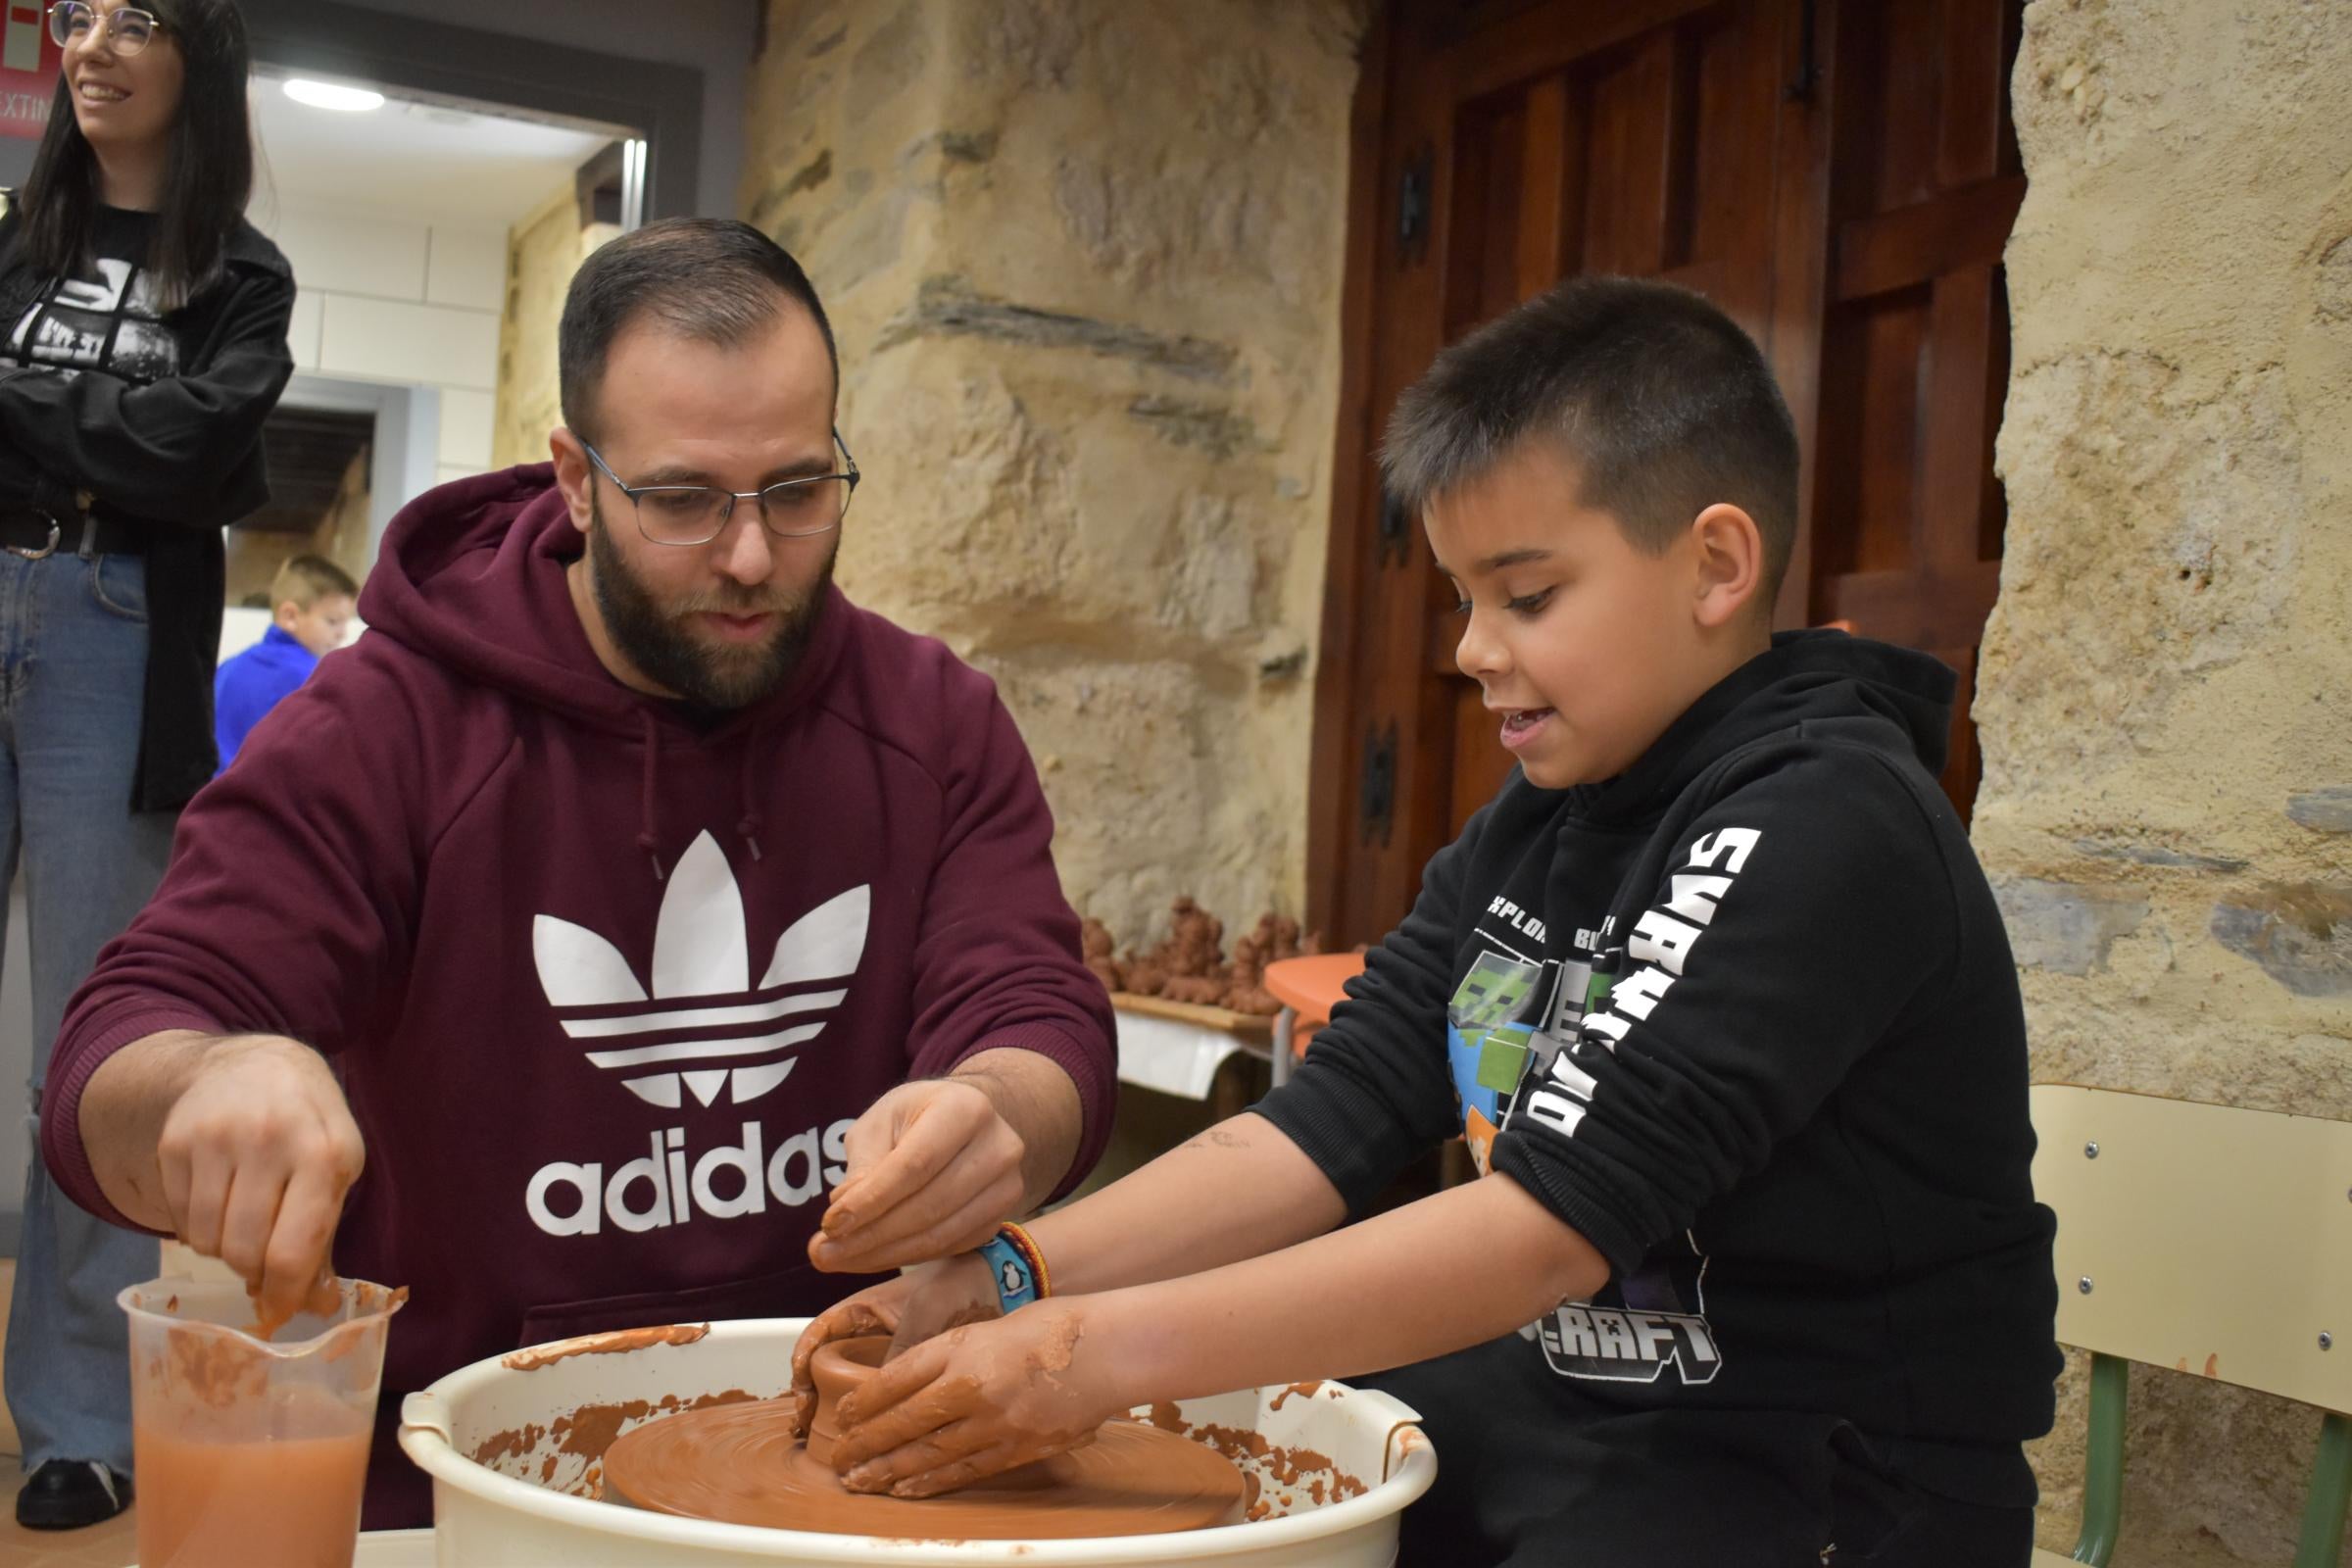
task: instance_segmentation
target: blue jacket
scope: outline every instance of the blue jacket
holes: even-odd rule
[[[252,728],[282,699],[304,683],[319,661],[281,627],[271,625],[260,643],[220,664],[215,680],[215,729],[220,758],[220,771],[225,771]]]

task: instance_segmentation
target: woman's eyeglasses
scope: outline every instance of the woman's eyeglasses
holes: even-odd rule
[[[125,7],[102,14],[87,0],[62,0],[48,9],[50,36],[63,48],[72,48],[86,39],[94,30],[102,32],[103,40],[119,55],[133,56],[144,50],[164,24],[149,11]]]

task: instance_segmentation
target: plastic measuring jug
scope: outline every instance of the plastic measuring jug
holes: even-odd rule
[[[298,1314],[268,1343],[255,1335],[255,1306],[239,1283],[166,1278],[127,1288],[117,1298],[128,1316],[140,1568],[349,1568],[356,1548],[363,1493],[390,1317],[407,1296],[364,1281],[342,1280],[334,1312]]]

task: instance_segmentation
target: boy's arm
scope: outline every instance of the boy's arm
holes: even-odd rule
[[[1002,1320],[949,1331],[892,1360],[843,1407],[837,1464],[852,1489],[923,1495],[954,1489],[1064,1447],[1107,1417],[1126,1408],[1264,1384],[1351,1376],[1445,1353],[1511,1332],[1566,1299],[1591,1296],[1610,1272],[1598,1251],[1509,1178],[1488,1177],[1282,1250],[1175,1280],[1037,1303]]]
[[[1212,1127],[1089,1199],[1040,1218],[1027,1227],[1045,1257],[1056,1293],[1075,1296],[1144,1285],[1275,1251],[1324,1234],[1346,1219],[1345,1207],[1334,1186],[1289,1137],[1251,1111]]]
[[[1345,1205],[1333,1185],[1292,1140],[1253,1112],[1218,1124],[1102,1191],[1026,1224],[1042,1252],[1056,1296],[1072,1297],[1152,1282],[1280,1250],[1329,1231],[1345,1218]],[[815,1318],[796,1342],[791,1370],[805,1427],[815,1398],[809,1366],[816,1349],[831,1340],[887,1332],[898,1346],[915,1345],[950,1325],[997,1316],[1000,1301],[985,1259],[965,1252],[849,1297]]]
[[[1276,1252],[1153,1285],[1121,1289],[1078,1301],[1084,1332],[1102,1343],[1117,1407],[1197,1396],[1272,1383],[1353,1376],[1443,1354],[1513,1332],[1567,1300],[1588,1297],[1605,1285],[1610,1271],[1598,1251],[1513,1180],[1482,1178]]]

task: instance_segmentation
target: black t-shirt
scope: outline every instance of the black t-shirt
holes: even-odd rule
[[[181,347],[158,310],[153,273],[146,265],[157,223],[154,214],[101,207],[93,224],[93,256],[74,277],[55,277],[16,321],[0,351],[0,359],[15,365],[57,368],[68,373],[96,368],[142,385],[179,373]]]

